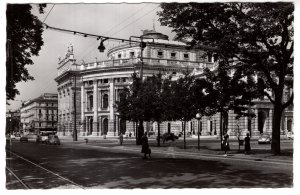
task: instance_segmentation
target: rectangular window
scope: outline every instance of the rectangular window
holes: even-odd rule
[[[41,127],[41,122],[39,122],[39,127]]]
[[[39,113],[41,113],[41,109],[39,109]]]
[[[118,54],[118,58],[121,58],[121,54]]]
[[[126,83],[124,82],[126,82],[126,78],[122,78],[122,82]]]
[[[162,57],[163,56],[163,52],[162,51],[158,51],[158,57]]]
[[[212,54],[210,53],[208,53],[208,62],[212,62]]]
[[[189,58],[189,54],[184,54],[184,58],[187,59]]]
[[[134,52],[130,52],[130,57],[134,57],[135,53]]]
[[[171,58],[175,58],[176,57],[176,53],[174,52],[171,53]]]
[[[104,79],[104,81],[103,79],[104,83],[108,83],[108,79]]]

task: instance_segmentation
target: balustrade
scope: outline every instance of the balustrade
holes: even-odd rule
[[[218,65],[216,63],[202,62],[187,61],[183,60],[169,59],[148,58],[143,58],[143,60],[144,64],[153,65],[163,65],[172,66],[183,67],[188,66],[192,68],[205,68],[207,67],[213,69]],[[94,63],[89,63],[84,65],[86,70],[87,69],[100,68],[104,68],[118,66],[123,66],[135,64],[140,64],[142,59],[138,58],[128,58],[126,59],[118,59],[102,61]]]

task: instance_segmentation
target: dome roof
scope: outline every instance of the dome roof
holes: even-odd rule
[[[161,33],[157,32],[154,30],[143,30],[143,35],[140,36],[144,39],[156,39],[169,40],[167,35],[165,35]]]

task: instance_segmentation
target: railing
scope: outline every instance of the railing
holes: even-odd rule
[[[183,67],[198,68],[207,68],[205,67],[212,69],[218,65],[216,63],[206,62],[200,62],[180,60],[172,59],[152,58],[143,58],[143,61],[145,65],[152,65],[169,66],[173,66],[181,68]],[[111,67],[117,67],[121,66],[134,65],[141,64],[141,58],[130,58],[126,59],[118,59],[102,61],[98,62],[90,63],[84,65],[84,69],[104,68]]]

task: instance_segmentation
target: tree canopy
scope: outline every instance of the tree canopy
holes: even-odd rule
[[[43,44],[42,34],[43,30],[42,22],[35,16],[31,12],[32,6],[29,4],[7,4],[7,9],[6,13],[7,19],[7,42],[6,46],[7,50],[6,71],[6,100],[13,100],[19,92],[16,88],[16,83],[23,81],[33,80],[34,79],[29,73],[25,66],[28,65],[32,65],[33,61],[31,59],[32,56],[38,56],[40,51]],[[42,13],[45,6],[44,4],[39,6],[40,12]]]
[[[175,33],[178,40],[184,40],[188,43],[190,47],[206,49],[206,54],[212,52],[218,54],[219,59],[256,73],[261,80],[260,84],[264,90],[265,94],[274,105],[272,132],[272,151],[276,154],[280,153],[280,123],[283,110],[293,102],[293,93],[291,93],[286,102],[283,102],[283,92],[287,87],[292,88],[293,73],[294,29],[294,7],[293,3],[275,2],[277,3],[235,3],[165,3],[161,4],[162,11],[158,12],[161,24],[172,28]],[[274,95],[270,95],[266,90],[271,90]]]

